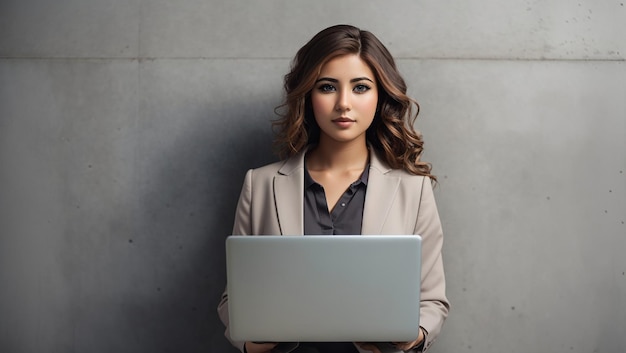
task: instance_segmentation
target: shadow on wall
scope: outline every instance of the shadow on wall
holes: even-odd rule
[[[129,307],[124,320],[133,327],[134,335],[127,340],[138,344],[132,352],[235,352],[223,335],[224,330],[215,310],[225,285],[225,266],[224,239],[231,232],[236,204],[247,169],[257,167],[277,160],[272,154],[271,106],[266,102],[253,102],[244,107],[220,107],[197,119],[199,125],[188,129],[170,146],[158,147],[161,152],[157,163],[150,163],[140,174],[148,179],[142,188],[140,229],[136,233],[137,239],[128,240],[135,249],[134,264],[139,270],[135,272],[134,304]],[[226,122],[221,117],[224,111],[234,118]],[[253,112],[270,112],[261,118]]]

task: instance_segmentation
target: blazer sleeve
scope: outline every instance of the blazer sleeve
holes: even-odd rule
[[[235,219],[232,234],[235,235],[251,235],[251,218],[252,176],[252,170],[249,170],[246,175],[237,206],[235,215]],[[231,342],[231,344],[242,352],[244,352],[244,341],[234,341],[230,336],[228,298],[228,294],[226,290],[224,290],[217,308],[218,314],[220,319],[226,328],[224,333],[226,338]]]
[[[450,305],[445,293],[445,278],[442,257],[443,233],[430,179],[426,176],[423,180],[418,212],[414,233],[422,237],[422,261],[420,315],[420,326],[426,330],[427,334],[422,351],[426,351],[432,344],[439,334],[449,311]]]

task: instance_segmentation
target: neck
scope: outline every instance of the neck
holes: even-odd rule
[[[320,142],[314,150],[310,151],[307,162],[308,168],[312,170],[333,169],[351,170],[352,169],[364,169],[368,162],[369,158],[369,153],[365,139],[358,141],[353,141],[349,143],[345,143],[320,139]]]

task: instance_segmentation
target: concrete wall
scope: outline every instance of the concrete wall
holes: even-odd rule
[[[245,170],[275,160],[270,150],[272,109],[281,101],[281,80],[295,51],[318,30],[335,23],[350,23],[375,32],[396,56],[414,97],[423,105],[418,125],[426,137],[427,159],[433,163],[441,184],[436,190],[446,237],[444,253],[453,311],[433,352],[623,352],[626,347],[626,99],[626,6],[623,0],[489,0],[322,1],[78,0],[7,0],[0,2],[0,352],[231,352],[214,310],[225,282],[223,242],[231,227],[235,204]]]

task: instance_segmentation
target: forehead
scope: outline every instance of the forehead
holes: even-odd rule
[[[335,57],[326,62],[321,68],[318,78],[327,77],[352,79],[358,77],[367,77],[373,81],[375,77],[373,72],[367,63],[356,54],[349,54]]]

